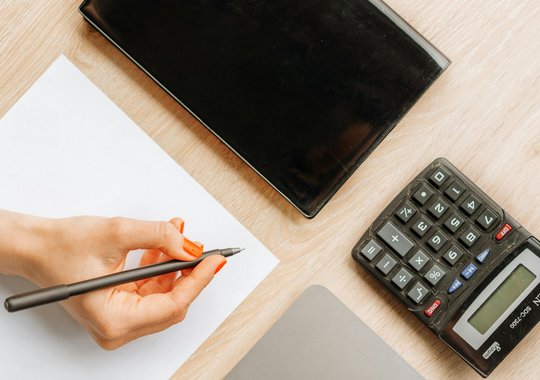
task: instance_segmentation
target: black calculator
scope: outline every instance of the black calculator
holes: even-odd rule
[[[540,242],[536,239],[446,159],[438,158],[418,175],[387,207],[353,248],[352,257],[398,298],[441,339],[481,375],[486,378],[536,324],[540,318]]]

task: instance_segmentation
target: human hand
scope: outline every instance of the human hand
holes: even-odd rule
[[[76,217],[56,220],[42,219],[35,236],[20,243],[26,252],[32,252],[27,258],[20,273],[42,287],[75,282],[117,272],[123,269],[128,252],[138,249],[146,249],[141,259],[141,265],[148,265],[173,259],[188,261],[195,259],[202,254],[202,246],[194,250],[184,249],[183,220],[175,218],[168,222],[147,222],[121,218]],[[213,256],[203,260],[195,269],[183,271],[180,277],[175,273],[97,291],[72,298],[61,303],[68,312],[85,328],[102,348],[115,349],[136,338],[163,330],[185,319],[189,306],[226,262],[223,256]]]

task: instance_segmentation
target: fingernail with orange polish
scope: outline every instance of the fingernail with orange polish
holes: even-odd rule
[[[184,230],[185,223],[184,220],[181,220],[179,231],[179,232],[183,234]]]
[[[203,249],[201,245],[198,245],[186,238],[184,238],[183,249],[184,251],[193,256],[198,258],[199,257],[203,254]]]
[[[218,273],[223,267],[227,262],[226,260],[224,261],[220,264],[219,265],[216,269],[214,273],[214,275]]]

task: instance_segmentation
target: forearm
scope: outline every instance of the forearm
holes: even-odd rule
[[[28,278],[31,270],[35,267],[35,263],[40,253],[40,247],[48,234],[49,222],[47,219],[0,210],[0,273],[14,275],[20,275]]]

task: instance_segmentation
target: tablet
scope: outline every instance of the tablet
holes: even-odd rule
[[[313,217],[390,131],[429,86],[449,64],[449,60],[416,32],[384,3],[378,0],[118,0],[86,0],[80,9],[85,18],[139,66],[307,217]]]

